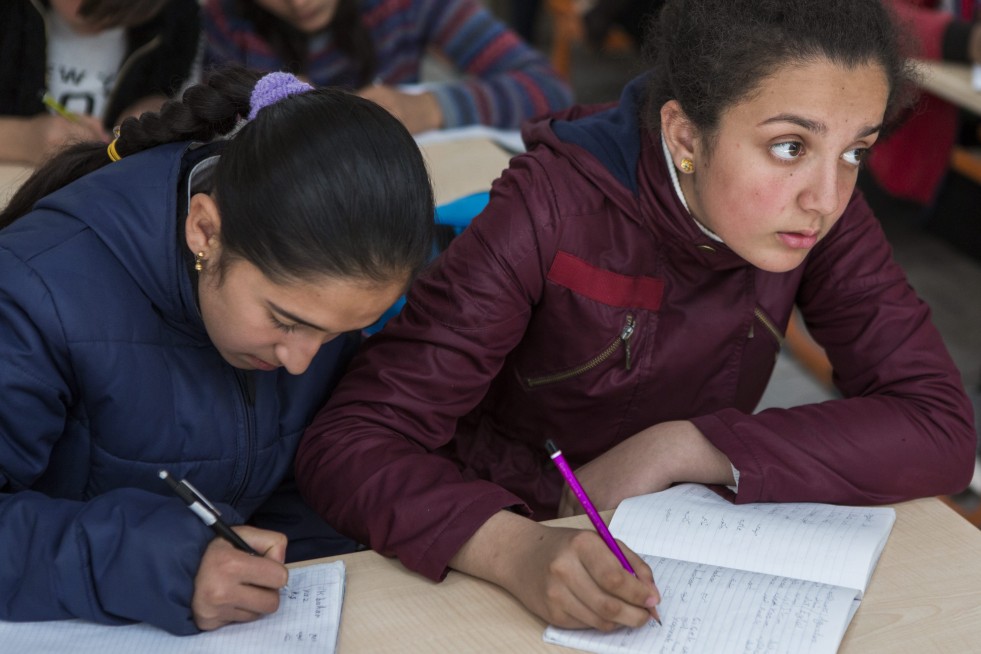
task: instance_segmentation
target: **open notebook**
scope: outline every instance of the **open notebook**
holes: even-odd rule
[[[663,599],[658,609],[663,622],[607,633],[546,628],[545,641],[588,651],[607,653],[707,652],[714,654],[758,652],[835,653],[861,599],[895,521],[895,511],[887,507],[852,507],[807,503],[733,505],[703,485],[683,484],[663,492],[627,499],[617,509],[610,525],[612,534],[648,561]]]
[[[333,653],[336,646],[344,591],[345,569],[343,561],[290,568],[288,589],[282,590],[279,610],[254,622],[226,626],[214,631],[179,637],[145,624],[121,626],[105,626],[77,620],[21,623],[0,621],[0,650],[36,654],[104,654],[120,652],[131,654],[284,654],[302,652]]]

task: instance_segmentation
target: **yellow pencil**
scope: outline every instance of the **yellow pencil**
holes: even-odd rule
[[[67,109],[52,96],[46,92],[41,101],[47,106],[63,117],[74,122],[78,122],[78,116]]]

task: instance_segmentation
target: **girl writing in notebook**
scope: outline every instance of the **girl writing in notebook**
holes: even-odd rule
[[[325,400],[356,344],[359,330],[371,324],[401,293],[432,251],[433,200],[421,154],[404,126],[377,105],[338,90],[314,90],[291,75],[234,69],[216,74],[155,114],[125,120],[113,142],[75,145],[35,173],[0,218],[0,385],[0,620],[84,619],[114,625],[142,620],[181,635],[275,612],[286,577],[286,536],[266,529],[240,526],[237,533],[261,556],[250,556],[212,533],[159,478],[161,468],[193,484],[233,526],[270,510],[267,502],[290,472],[301,432]],[[302,524],[303,507],[288,505],[289,494],[275,495],[284,526]]]
[[[480,0],[311,0],[300,3],[286,0],[207,0],[205,7],[206,62],[236,62],[263,70],[290,70],[317,85],[333,85],[347,87],[393,111],[412,133],[476,124],[515,129],[527,118],[568,106],[572,93],[543,56],[532,48],[492,15]],[[405,88],[420,83],[424,57],[433,54],[461,76],[414,90]]]
[[[435,580],[452,568],[498,583],[552,625],[607,629],[646,622],[659,598],[648,567],[628,550],[633,578],[594,532],[544,527],[533,521],[571,513],[575,505],[543,446],[549,437],[559,445],[599,510],[614,508],[621,499],[689,481],[733,486],[736,502],[797,501],[876,504],[960,491],[971,479],[975,442],[971,411],[960,377],[922,303],[895,262],[877,221],[853,186],[863,159],[904,100],[908,69],[890,14],[877,0],[669,0],[656,25],[650,73],[627,86],[617,107],[578,107],[525,128],[529,153],[516,157],[492,190],[489,206],[412,287],[406,308],[365,346],[300,444],[297,476],[302,493],[334,526]],[[768,381],[794,304],[831,359],[841,400],[753,414]]]

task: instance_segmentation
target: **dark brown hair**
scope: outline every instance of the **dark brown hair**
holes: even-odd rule
[[[265,9],[253,0],[237,0],[236,5],[240,14],[252,23],[258,35],[266,41],[285,65],[285,69],[296,74],[307,73],[309,36]],[[329,33],[339,50],[356,62],[358,72],[357,83],[362,86],[372,83],[377,67],[377,54],[368,29],[362,22],[357,0],[339,0],[334,15],[325,31]]]
[[[649,28],[646,53],[651,69],[645,120],[652,129],[660,129],[660,109],[668,100],[676,99],[690,120],[711,140],[723,111],[755,93],[762,81],[783,65],[809,62],[821,57],[847,67],[872,63],[882,68],[890,89],[886,112],[887,123],[912,100],[914,72],[903,49],[897,22],[879,0],[669,0]]]
[[[142,24],[154,18],[166,5],[168,0],[83,0],[79,7],[78,13],[90,23],[105,28],[121,27],[128,28]]]

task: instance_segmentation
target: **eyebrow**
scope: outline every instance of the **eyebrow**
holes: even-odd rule
[[[271,301],[267,304],[277,313],[294,322],[326,333],[330,333],[330,330],[312,323],[283,309]]]
[[[813,133],[820,134],[824,134],[829,130],[824,123],[793,114],[778,114],[759,123],[759,126],[776,123],[785,122],[791,123],[799,126]],[[882,123],[866,127],[857,134],[856,138],[863,138],[879,132],[882,127]]]

